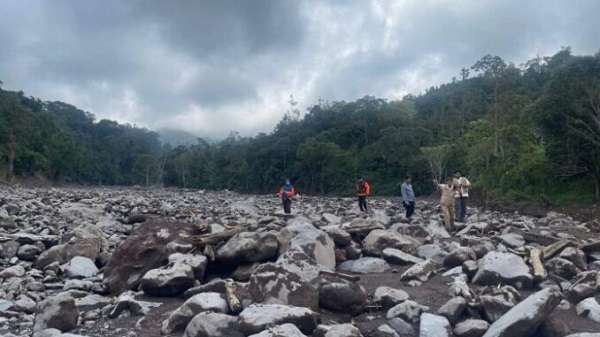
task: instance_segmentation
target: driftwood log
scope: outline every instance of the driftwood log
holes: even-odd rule
[[[325,270],[320,270],[319,273],[320,275],[324,275],[337,277],[346,280],[353,282],[356,282],[360,280],[360,277],[356,275],[352,275],[336,272],[329,271]]]
[[[566,240],[561,240],[547,246],[543,248],[543,258],[546,260],[550,259],[561,252],[564,249],[569,246],[574,244],[570,241]]]
[[[538,247],[534,247],[530,249],[529,254],[530,262],[533,268],[534,273],[534,277],[539,280],[543,279],[547,277],[547,273],[545,269],[544,265],[542,261],[543,257],[543,250]]]
[[[223,231],[221,232],[206,234],[195,236],[195,243],[200,246],[211,245],[215,245],[221,242],[229,239],[235,235],[242,232],[247,230],[243,227],[237,227],[232,229]]]
[[[236,293],[237,287],[235,283],[231,280],[227,280],[225,283],[225,294],[226,300],[230,309],[232,313],[236,315],[241,312],[243,308],[241,303]]]

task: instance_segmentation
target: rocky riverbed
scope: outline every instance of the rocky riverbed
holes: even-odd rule
[[[545,336],[600,337],[600,220],[581,222],[555,212],[536,217],[470,209],[467,222],[457,224],[457,232],[449,233],[442,228],[439,204],[420,200],[413,221],[407,222],[397,199],[371,199],[371,214],[361,214],[352,198],[299,197],[294,203],[292,216],[283,215],[276,196],[250,196],[227,192],[150,189],[33,189],[0,187],[0,336],[251,336],[255,337],[298,336],[330,337],[379,336]]]

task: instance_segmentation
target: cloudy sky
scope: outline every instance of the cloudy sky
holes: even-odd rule
[[[0,0],[0,80],[5,90],[19,90],[44,100],[59,100],[73,104],[96,115],[98,119],[106,118],[152,128],[166,127],[184,129],[197,135],[218,138],[234,130],[246,135],[270,131],[288,108],[289,95],[293,94],[302,110],[321,99],[331,101],[342,100],[351,101],[367,95],[390,99],[400,98],[408,93],[417,94],[432,86],[451,81],[463,66],[469,67],[486,54],[498,55],[518,65],[538,55],[548,56],[569,45],[575,54],[592,54],[600,50],[600,1],[496,0],[329,0],[213,0],[94,0]]]

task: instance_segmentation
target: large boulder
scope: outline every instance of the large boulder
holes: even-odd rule
[[[181,294],[194,285],[194,281],[195,279],[193,270],[189,265],[181,264],[177,264],[167,268],[157,269],[153,269],[145,273],[140,282],[140,288],[145,294],[153,296],[175,296]]]
[[[193,318],[199,313],[208,311],[221,313],[225,314],[229,314],[230,310],[227,302],[220,293],[209,292],[195,295],[189,299],[175,311],[171,312],[167,320],[163,321],[162,326],[162,330],[163,334],[171,334],[175,331],[184,330]]]
[[[54,328],[64,332],[74,329],[77,325],[79,314],[74,298],[66,294],[60,294],[56,296],[48,298],[39,303],[36,311],[34,325],[34,331],[41,331],[50,328]]]
[[[319,302],[318,297],[318,289],[312,284],[307,282],[298,274],[287,269],[283,266],[272,263],[266,263],[257,267],[250,278],[248,289],[253,301],[258,303],[279,304],[292,305],[301,307],[305,307],[317,310]]]
[[[217,250],[216,257],[219,263],[232,264],[237,264],[259,262],[266,261],[275,257],[277,253],[279,244],[276,235],[272,233],[242,232],[232,237],[222,246]]]
[[[336,265],[335,254],[334,252],[335,248],[335,244],[328,234],[320,230],[311,230],[309,231],[302,232],[292,237],[290,244],[290,249],[298,248],[306,253],[310,257],[314,259],[321,266],[328,269],[334,269]]]
[[[490,325],[487,321],[483,320],[475,319],[468,319],[455,325],[453,332],[456,337],[479,337],[483,336],[488,329]]]
[[[142,278],[148,271],[164,266],[172,252],[167,246],[171,242],[182,244],[193,244],[193,235],[198,234],[196,228],[193,224],[180,222],[171,222],[155,220],[149,220],[140,225],[116,248],[104,270],[104,276],[103,281],[112,293],[118,294],[126,290],[133,289],[138,286]]]
[[[279,325],[271,327],[257,334],[254,334],[248,337],[308,337],[300,331],[296,326],[290,323],[285,324]]]
[[[531,295],[518,304],[492,324],[487,331],[484,337],[501,337],[524,336],[528,336],[534,332],[538,327],[550,314],[560,302],[562,298],[561,293],[554,289],[547,288]]]
[[[351,315],[356,315],[361,314],[367,303],[367,295],[365,289],[357,283],[325,283],[320,286],[319,291],[319,303],[320,307],[333,312],[350,314]]]
[[[387,230],[377,229],[370,232],[368,236],[363,241],[363,249],[366,254],[380,257],[383,256],[383,251],[387,248],[393,248],[398,249],[408,254],[415,254],[416,250],[416,242],[412,238],[405,236],[394,230]]]
[[[445,317],[431,314],[429,313],[423,313],[420,318],[419,337],[448,337],[452,335],[452,331],[450,323]]]
[[[424,261],[414,265],[403,273],[400,278],[402,281],[406,281],[417,280],[421,282],[426,282],[429,278],[435,274],[436,270],[436,265],[434,261],[430,259],[423,260]]]
[[[80,256],[75,256],[67,263],[61,266],[61,271],[62,269],[64,275],[71,278],[89,278],[95,276],[100,272],[92,260],[86,257]]]
[[[202,312],[195,316],[186,327],[183,337],[244,337],[245,335],[239,329],[238,321],[236,317],[227,315],[222,313]]]
[[[478,263],[478,271],[475,275],[472,282],[481,285],[495,285],[502,283],[512,285],[518,288],[530,288],[533,283],[533,277],[530,273],[530,269],[522,258],[512,253],[492,252],[488,252]]]
[[[83,256],[95,260],[107,247],[107,241],[102,231],[99,229],[90,225],[86,225],[75,228],[61,239],[61,244],[54,246],[47,250],[41,253],[36,262],[36,268],[42,269],[52,263],[57,262],[63,264],[69,261],[76,256]]]
[[[363,337],[363,336],[358,328],[351,324],[345,323],[347,324],[325,325],[318,325],[316,329],[313,334],[313,337]]]
[[[341,271],[356,273],[360,274],[383,273],[390,268],[389,264],[384,260],[380,258],[370,257],[364,257],[359,259],[346,261],[340,264],[338,267]]]
[[[290,323],[296,325],[304,334],[311,334],[320,322],[320,318],[318,314],[307,308],[282,305],[272,304],[252,304],[244,309],[238,316],[241,330],[247,335],[258,333],[270,326],[279,325]]]

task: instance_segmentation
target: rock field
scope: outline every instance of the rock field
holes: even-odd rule
[[[416,213],[410,222],[405,219],[398,199],[370,199],[371,214],[361,214],[353,198],[300,197],[292,204],[292,216],[283,214],[277,196],[248,196],[226,191],[214,192],[191,190],[123,188],[56,188],[34,189],[0,186],[0,336],[122,336],[301,337],[416,336],[497,337],[501,336],[600,337],[600,219],[580,223],[567,216],[551,212],[540,218],[470,208],[467,223],[457,223],[457,231],[449,234],[443,227],[438,203],[418,200]]]

